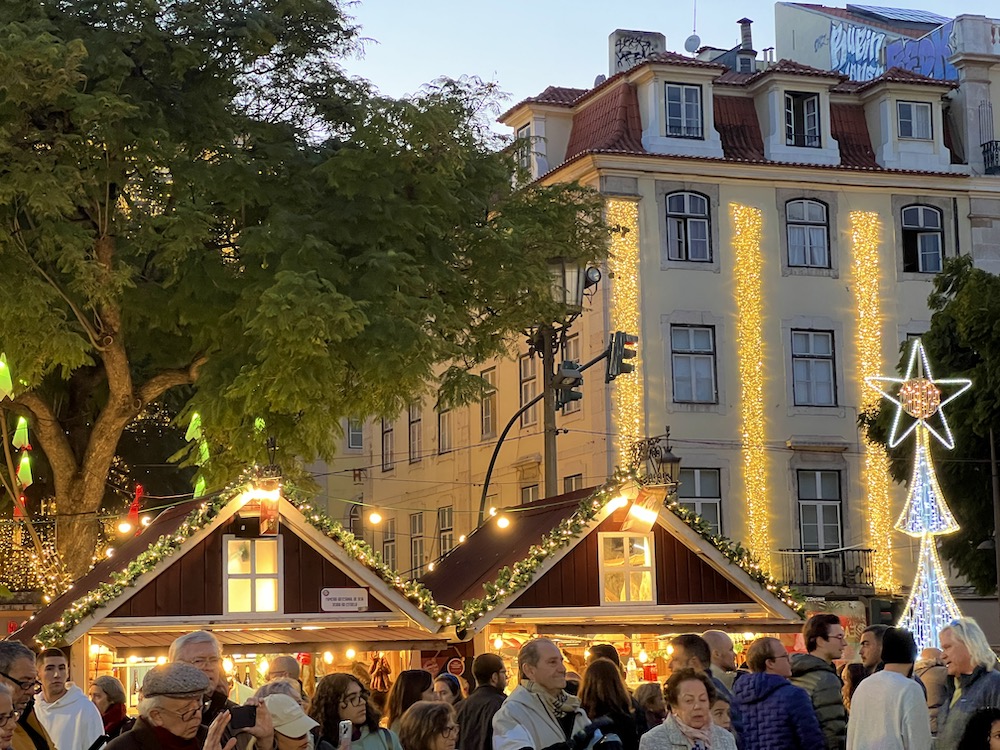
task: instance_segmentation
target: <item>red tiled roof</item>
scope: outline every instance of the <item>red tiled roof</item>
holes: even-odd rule
[[[437,603],[460,609],[464,601],[484,596],[483,584],[494,581],[499,570],[527,558],[531,545],[536,545],[565,518],[569,518],[578,507],[581,501],[593,495],[595,488],[589,488],[504,510],[512,519],[511,529],[501,529],[494,523],[486,523],[474,531],[465,542],[454,549],[420,580],[432,592]]]
[[[861,83],[854,91],[859,92],[864,91],[882,83],[898,83],[922,85],[941,88],[942,87],[955,88],[959,85],[957,81],[948,81],[929,77],[916,72],[897,67],[892,67],[874,79]]]
[[[720,63],[702,60],[670,51],[666,51],[652,56],[640,64],[670,64],[708,69],[714,69],[722,71],[727,70],[726,66]]]
[[[713,98],[715,126],[721,137],[723,151],[727,159],[734,159],[750,161],[764,161],[763,141],[753,99],[741,97],[715,95]]]
[[[818,69],[786,58],[783,59],[752,76],[754,80],[768,75],[777,74],[795,75],[809,77],[815,77],[831,79],[835,79],[841,81],[849,77],[835,71]]]
[[[841,165],[866,169],[879,169],[871,143],[863,105],[857,104],[830,103],[831,136],[838,141],[840,149]]]
[[[923,30],[909,29],[903,28],[851,12],[844,8],[828,7],[817,4],[799,3],[793,3],[793,5],[821,12],[825,14],[849,20],[854,23],[893,32],[913,38],[919,38],[928,33]]]
[[[497,118],[501,122],[516,110],[526,104],[535,103],[557,106],[571,107],[575,101],[591,90],[580,88],[549,86],[538,95],[526,98],[511,107]]]
[[[736,72],[735,70],[728,70],[713,82],[717,85],[743,86],[747,81],[756,75],[755,73]]]
[[[574,115],[572,130],[567,147],[566,160],[588,150],[619,150],[634,153],[644,151],[641,140],[642,129],[641,120],[635,86],[623,82],[594,103],[585,105]]]

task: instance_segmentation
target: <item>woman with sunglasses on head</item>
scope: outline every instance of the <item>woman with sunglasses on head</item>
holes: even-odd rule
[[[456,722],[456,714],[451,704],[438,700],[436,701],[418,701],[407,709],[400,722],[400,740],[404,750],[455,750],[459,727]]]
[[[322,743],[327,743],[334,748],[340,748],[339,725],[341,721],[350,721],[353,727],[350,750],[402,750],[398,737],[394,732],[379,726],[381,717],[369,699],[369,693],[356,676],[345,673],[335,673],[323,677],[318,684],[309,706],[309,716],[318,723],[317,732],[319,741],[315,750],[328,750]]]

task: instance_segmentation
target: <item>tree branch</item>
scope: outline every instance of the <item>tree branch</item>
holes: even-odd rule
[[[207,356],[198,355],[187,368],[182,368],[163,371],[152,377],[138,389],[138,395],[144,405],[150,403],[171,388],[182,385],[192,384],[196,382],[201,368],[208,360]]]

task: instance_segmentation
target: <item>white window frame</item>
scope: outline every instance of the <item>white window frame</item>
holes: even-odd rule
[[[786,145],[796,147],[818,148],[822,146],[820,127],[819,104],[819,93],[789,91],[785,93],[785,115]],[[797,130],[796,127],[801,127],[801,131]]]
[[[439,507],[437,510],[437,515],[439,542],[439,554],[442,556],[448,553],[455,546],[453,505]]]
[[[390,569],[394,571],[398,570],[395,518],[385,518],[384,522],[382,542],[382,555],[383,561]]]
[[[408,404],[408,456],[410,464],[422,461],[422,404],[419,401]]]
[[[480,375],[488,384],[488,389],[481,401],[481,439],[496,438],[496,419],[498,412],[498,403],[497,372],[496,367],[485,369]]]
[[[721,490],[722,472],[717,468],[693,468],[681,467],[681,477],[690,472],[691,476],[691,482],[681,481],[678,488],[678,503],[701,516],[717,536],[722,534],[723,523]],[[702,474],[715,474],[719,495],[709,495],[702,493]],[[714,525],[704,518],[704,509],[708,506],[713,506],[716,511],[715,515],[718,520],[718,524]]]
[[[798,406],[833,407],[838,405],[836,347],[836,339],[832,330],[820,330],[792,328],[790,345],[792,364],[792,377],[793,405]],[[820,401],[816,395],[817,375],[821,367],[829,370],[830,402]],[[829,338],[829,354],[817,353],[816,342],[822,338]],[[797,343],[804,338],[809,343],[806,349],[797,348]],[[804,366],[809,378],[799,378]]]
[[[714,326],[683,325],[671,324],[670,329],[672,399],[674,403],[691,403],[713,404],[718,403],[718,390],[716,360],[716,339]],[[712,394],[710,399],[698,398],[698,380],[695,375],[696,364],[707,361],[710,366],[712,382],[711,386]],[[686,361],[689,374],[691,399],[678,399],[678,364]],[[711,338],[711,347],[707,349],[698,349],[691,343],[694,331],[707,331]],[[675,348],[675,333],[686,332],[688,337],[688,347],[684,349]]]
[[[522,486],[520,490],[520,495],[521,505],[536,501],[540,498],[540,488],[538,483]]]
[[[363,539],[364,530],[363,513],[363,505],[359,502],[352,502],[348,515],[348,530],[358,538]]]
[[[657,595],[656,564],[656,558],[653,533],[641,534],[622,532],[598,532],[598,554],[600,601],[600,606],[626,606],[638,604],[655,604]],[[632,566],[626,553],[623,566],[613,571],[624,573],[626,584],[625,588],[626,600],[614,602],[604,601],[606,569],[604,561],[604,541],[609,538],[641,538],[645,540],[649,554],[650,566]],[[631,600],[631,588],[628,584],[630,572],[650,572],[651,598],[647,600]]]
[[[578,473],[576,474],[568,475],[563,478],[563,490],[564,494],[578,490],[583,488],[583,473]]]
[[[410,514],[410,568],[409,572],[411,578],[418,578],[423,574],[426,563],[423,532],[424,528],[423,511]]]
[[[932,274],[940,272],[943,265],[944,253],[944,214],[938,207],[922,204],[914,204],[903,207],[901,214],[901,224],[903,236],[904,271]],[[915,243],[916,261],[916,269],[906,269],[907,239],[912,236]],[[936,217],[937,226],[930,225],[927,220],[931,215]]]
[[[933,140],[933,112],[931,104],[926,102],[904,101],[897,101],[897,116],[898,138],[908,140]],[[922,117],[917,114],[922,113]]]
[[[438,412],[438,451],[439,455],[450,453],[454,449],[453,438],[453,413],[451,409],[443,409]]]
[[[797,473],[799,525],[800,543],[803,550],[819,552],[842,548],[844,538],[842,484],[841,472],[837,470],[815,469],[798,469]],[[803,510],[804,506],[815,506],[817,513],[816,535],[817,541],[816,547],[806,544],[804,530],[805,526]],[[823,531],[826,525],[823,516],[832,512],[836,514],[838,538],[829,545],[825,544]],[[837,498],[822,498],[822,478],[823,474],[834,474],[837,481]],[[816,498],[803,498],[803,487],[809,481],[813,482]]]
[[[519,357],[519,379],[520,409],[538,395],[538,371],[536,358],[526,354]],[[520,424],[521,428],[537,425],[538,417],[538,404],[535,404],[521,415]]]
[[[223,534],[223,613],[227,616],[254,617],[271,617],[284,614],[283,536],[279,534],[275,537],[246,538],[231,534]],[[250,574],[230,574],[228,568],[229,545],[231,541],[250,542],[251,570]],[[231,612],[229,605],[229,580],[250,580],[251,610],[247,612]],[[261,579],[272,579],[277,581],[276,592],[276,611],[256,612],[256,589],[255,582]],[[256,574],[256,545],[260,542],[276,542],[276,574]]]
[[[361,420],[355,419],[348,419],[347,432],[347,448],[355,450],[359,450],[363,449],[363,424]]]
[[[798,198],[786,202],[786,229],[788,252],[788,267],[830,269],[829,228],[829,216],[828,207],[823,202],[806,198]],[[810,216],[810,209],[818,208],[823,212],[821,221]],[[803,209],[802,218],[791,218],[793,207]],[[802,242],[793,243],[793,232],[802,232]],[[796,259],[793,255],[794,247],[801,247],[802,257]],[[816,256],[821,253],[821,257]]]
[[[578,363],[581,361],[581,346],[579,333],[574,333],[566,337],[562,350],[563,361],[574,361]],[[561,410],[563,415],[567,415],[580,412],[582,408],[582,398],[565,403]]]
[[[665,133],[666,137],[704,140],[704,131],[701,86],[688,84],[665,83],[665,111],[664,115]],[[671,107],[676,107],[675,114],[671,113]]]
[[[517,153],[517,161],[519,166],[530,173],[532,165],[531,130],[531,125],[530,123],[517,129],[516,134],[516,138],[518,142]]]
[[[692,191],[674,191],[665,196],[666,225],[668,240],[668,260],[701,263],[712,263],[713,259],[711,215],[711,202],[708,196]],[[671,209],[671,198],[680,198],[682,202],[681,211]],[[703,243],[702,249],[695,249],[696,254],[692,255],[693,243]],[[704,235],[697,236],[692,243],[692,232]],[[702,228],[695,231],[696,226]]]
[[[382,457],[381,466],[383,472],[388,472],[393,470],[394,466],[394,423],[390,420],[383,419],[381,422],[381,453]]]

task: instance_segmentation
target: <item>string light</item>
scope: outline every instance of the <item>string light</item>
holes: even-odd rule
[[[762,211],[758,208],[730,203],[733,226],[734,263],[736,282],[738,364],[741,392],[741,440],[749,550],[766,569],[770,569],[770,522],[767,504],[766,450],[763,389],[764,381],[764,359],[762,281],[763,257],[761,250],[762,226]]]
[[[609,272],[612,282],[610,319],[612,329],[638,335],[640,331],[639,290],[639,239],[638,202],[624,199],[609,199],[606,205],[606,218],[609,225],[617,230],[612,233],[608,263]],[[644,437],[642,413],[642,382],[640,376],[642,345],[640,340],[636,358],[631,361],[636,370],[616,377],[613,399],[613,418],[617,439],[618,466],[628,466],[632,446]]]
[[[858,357],[858,373],[862,382],[882,371],[882,352],[880,278],[880,219],[876,212],[852,211],[850,216],[856,313],[856,334]],[[889,458],[885,448],[862,435],[864,474],[874,584],[879,591],[895,591],[889,464]],[[878,393],[863,387],[861,397],[861,412],[874,411],[878,402]]]

